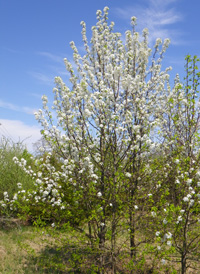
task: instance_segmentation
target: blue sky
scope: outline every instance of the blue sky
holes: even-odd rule
[[[115,30],[124,34],[126,30],[131,28],[130,23],[130,19],[133,15],[137,17],[137,31],[141,32],[142,29],[148,27],[150,35],[149,39],[151,47],[156,38],[171,38],[171,44],[165,55],[165,59],[164,66],[172,66],[173,70],[171,74],[172,79],[177,72],[184,78],[184,59],[187,54],[196,55],[200,56],[200,17],[199,13],[200,7],[200,0],[123,0],[100,0],[96,1],[92,0],[75,0],[71,1],[65,0],[0,0],[0,81],[0,137],[3,135],[10,138],[16,142],[23,139],[29,150],[33,151],[32,144],[40,138],[40,128],[33,114],[36,110],[42,107],[41,95],[45,94],[52,99],[52,90],[54,86],[54,76],[61,76],[67,84],[68,79],[63,60],[66,57],[72,61],[72,51],[69,45],[70,41],[74,41],[78,48],[82,49],[81,28],[80,23],[82,20],[86,22],[88,38],[91,34],[91,27],[96,24],[96,10],[102,9],[106,6],[110,7],[109,16],[110,20],[115,22]]]

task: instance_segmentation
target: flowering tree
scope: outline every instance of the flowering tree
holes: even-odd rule
[[[198,92],[199,78],[200,75],[198,71],[197,62],[200,60],[195,57],[186,56],[186,71],[185,84],[181,84],[177,75],[174,88],[166,92],[166,97],[164,102],[158,110],[158,115],[161,119],[160,124],[160,136],[163,142],[162,150],[161,154],[164,161],[157,170],[160,170],[160,189],[165,195],[164,200],[165,208],[165,212],[163,216],[163,222],[162,235],[157,231],[157,236],[170,247],[174,248],[173,256],[177,257],[173,261],[181,263],[181,273],[186,273],[187,267],[195,267],[194,262],[199,262],[199,232],[198,230],[200,221],[199,216],[200,205],[199,198],[200,198],[199,189],[200,185],[199,180],[200,175],[199,166],[199,137],[200,121]]]
[[[133,27],[132,32],[127,30],[125,45],[121,39],[121,34],[113,32],[114,23],[108,24],[108,8],[104,8],[104,14],[97,12],[97,25],[92,28],[92,36],[90,44],[87,39],[85,22],[81,22],[83,40],[86,52],[84,56],[80,56],[75,44],[71,42],[76,69],[65,59],[66,67],[71,76],[70,80],[72,85],[71,89],[65,85],[60,77],[55,78],[56,86],[54,90],[55,98],[53,108],[57,116],[57,124],[53,126],[52,113],[48,108],[47,97],[43,95],[43,105],[44,111],[40,110],[36,115],[36,119],[40,122],[44,129],[43,134],[63,161],[61,178],[74,186],[74,190],[78,191],[80,200],[75,200],[85,209],[91,240],[97,236],[101,250],[105,249],[106,233],[110,230],[107,224],[111,222],[111,234],[112,256],[115,249],[117,224],[122,207],[127,212],[128,220],[127,224],[130,232],[130,250],[131,258],[136,257],[136,247],[135,236],[136,226],[135,211],[138,207],[138,197],[144,196],[149,191],[148,187],[140,191],[140,186],[148,175],[148,157],[156,145],[152,138],[153,131],[156,126],[154,115],[156,104],[162,94],[165,84],[169,77],[167,71],[161,71],[161,63],[163,55],[170,41],[166,39],[160,50],[161,40],[157,39],[154,52],[148,47],[148,31],[144,30],[141,39],[135,30],[136,18],[132,18],[131,22]],[[101,257],[101,266],[105,260]]]

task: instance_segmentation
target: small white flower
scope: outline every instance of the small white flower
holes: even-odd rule
[[[165,235],[166,238],[169,239],[172,237],[172,233],[171,232],[167,232]]]
[[[55,200],[54,205],[56,205],[60,206],[61,202],[60,200],[56,201]]]
[[[13,160],[14,162],[18,162],[18,158],[15,156],[14,155]]]
[[[38,184],[42,184],[42,181],[40,179],[36,179],[36,183]]]
[[[99,191],[97,194],[98,197],[101,197],[102,195],[101,191],[100,193]]]
[[[189,200],[189,198],[188,197],[184,197],[183,200],[184,202],[188,202]]]
[[[54,227],[55,227],[55,223],[52,223],[51,226]]]
[[[98,176],[96,174],[92,174],[91,176],[92,178],[97,180],[98,178]]]
[[[132,175],[128,172],[126,172],[125,175],[126,177],[130,178]]]
[[[180,222],[182,221],[182,216],[178,216],[177,221]]]
[[[166,262],[165,258],[164,260],[163,258],[161,261],[162,264],[165,264]]]
[[[186,185],[191,185],[192,181],[192,179],[187,179],[186,183],[188,184]]]
[[[157,249],[160,250],[161,250],[161,246],[157,246]]]
[[[44,152],[45,151],[44,147],[40,147],[39,150],[40,152]]]
[[[170,239],[172,236],[173,235],[169,232],[165,233],[165,234],[163,238],[163,241],[167,240],[165,239]]]
[[[21,183],[17,183],[18,188],[22,188],[22,184]]]
[[[52,195],[55,197],[57,195],[58,191],[57,189],[53,189],[52,191]]]
[[[200,171],[197,171],[196,176],[199,177],[200,177]]]
[[[194,205],[194,201],[195,200],[191,199],[189,205],[189,206],[193,206]]]
[[[167,245],[170,246],[171,246],[171,241],[167,241]]]
[[[136,204],[134,207],[137,211],[138,207]]]
[[[42,172],[38,172],[38,177],[41,177],[42,176]]]
[[[156,216],[156,212],[152,211],[151,214],[154,218]]]
[[[165,218],[163,221],[164,224],[167,224],[168,222]]]
[[[43,197],[45,197],[50,193],[48,191],[44,191],[43,193]]]
[[[158,231],[155,233],[157,237],[160,235],[160,232]]]

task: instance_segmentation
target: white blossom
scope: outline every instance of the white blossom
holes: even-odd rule
[[[163,224],[167,224],[168,222],[165,218],[163,221]]]

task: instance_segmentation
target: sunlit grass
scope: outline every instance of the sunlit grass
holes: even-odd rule
[[[16,219],[11,220],[3,223],[0,228],[0,273],[4,274],[11,273],[22,273],[26,274],[39,273],[57,273],[61,274],[68,273],[83,273],[98,273],[97,268],[98,249],[92,249],[87,238],[79,232],[75,231],[56,229],[52,229],[52,227],[38,228],[28,225],[23,225]],[[138,257],[137,266],[135,269],[135,274],[147,274],[151,273],[156,274],[175,273],[179,274],[180,265],[173,262],[167,261],[168,271],[164,270],[162,265],[158,258],[155,258],[155,254],[151,253],[151,248],[156,247],[143,244],[138,248]],[[120,270],[116,273],[124,274],[129,273],[128,267],[129,257],[128,248],[126,248],[128,235],[128,231],[122,231],[117,241],[120,253],[117,257],[117,268]],[[196,265],[197,270],[189,269],[187,273],[194,274],[199,274],[198,269],[200,269],[200,265]],[[141,235],[137,235],[137,241],[141,240]],[[109,252],[109,246],[107,246],[108,254]],[[104,273],[111,273],[109,270]]]
[[[7,227],[0,230],[0,273],[25,273],[24,268],[26,267],[27,259],[27,252],[21,248],[21,244],[25,243],[26,241],[34,236],[34,232],[32,228],[30,227],[21,227],[9,228]]]

